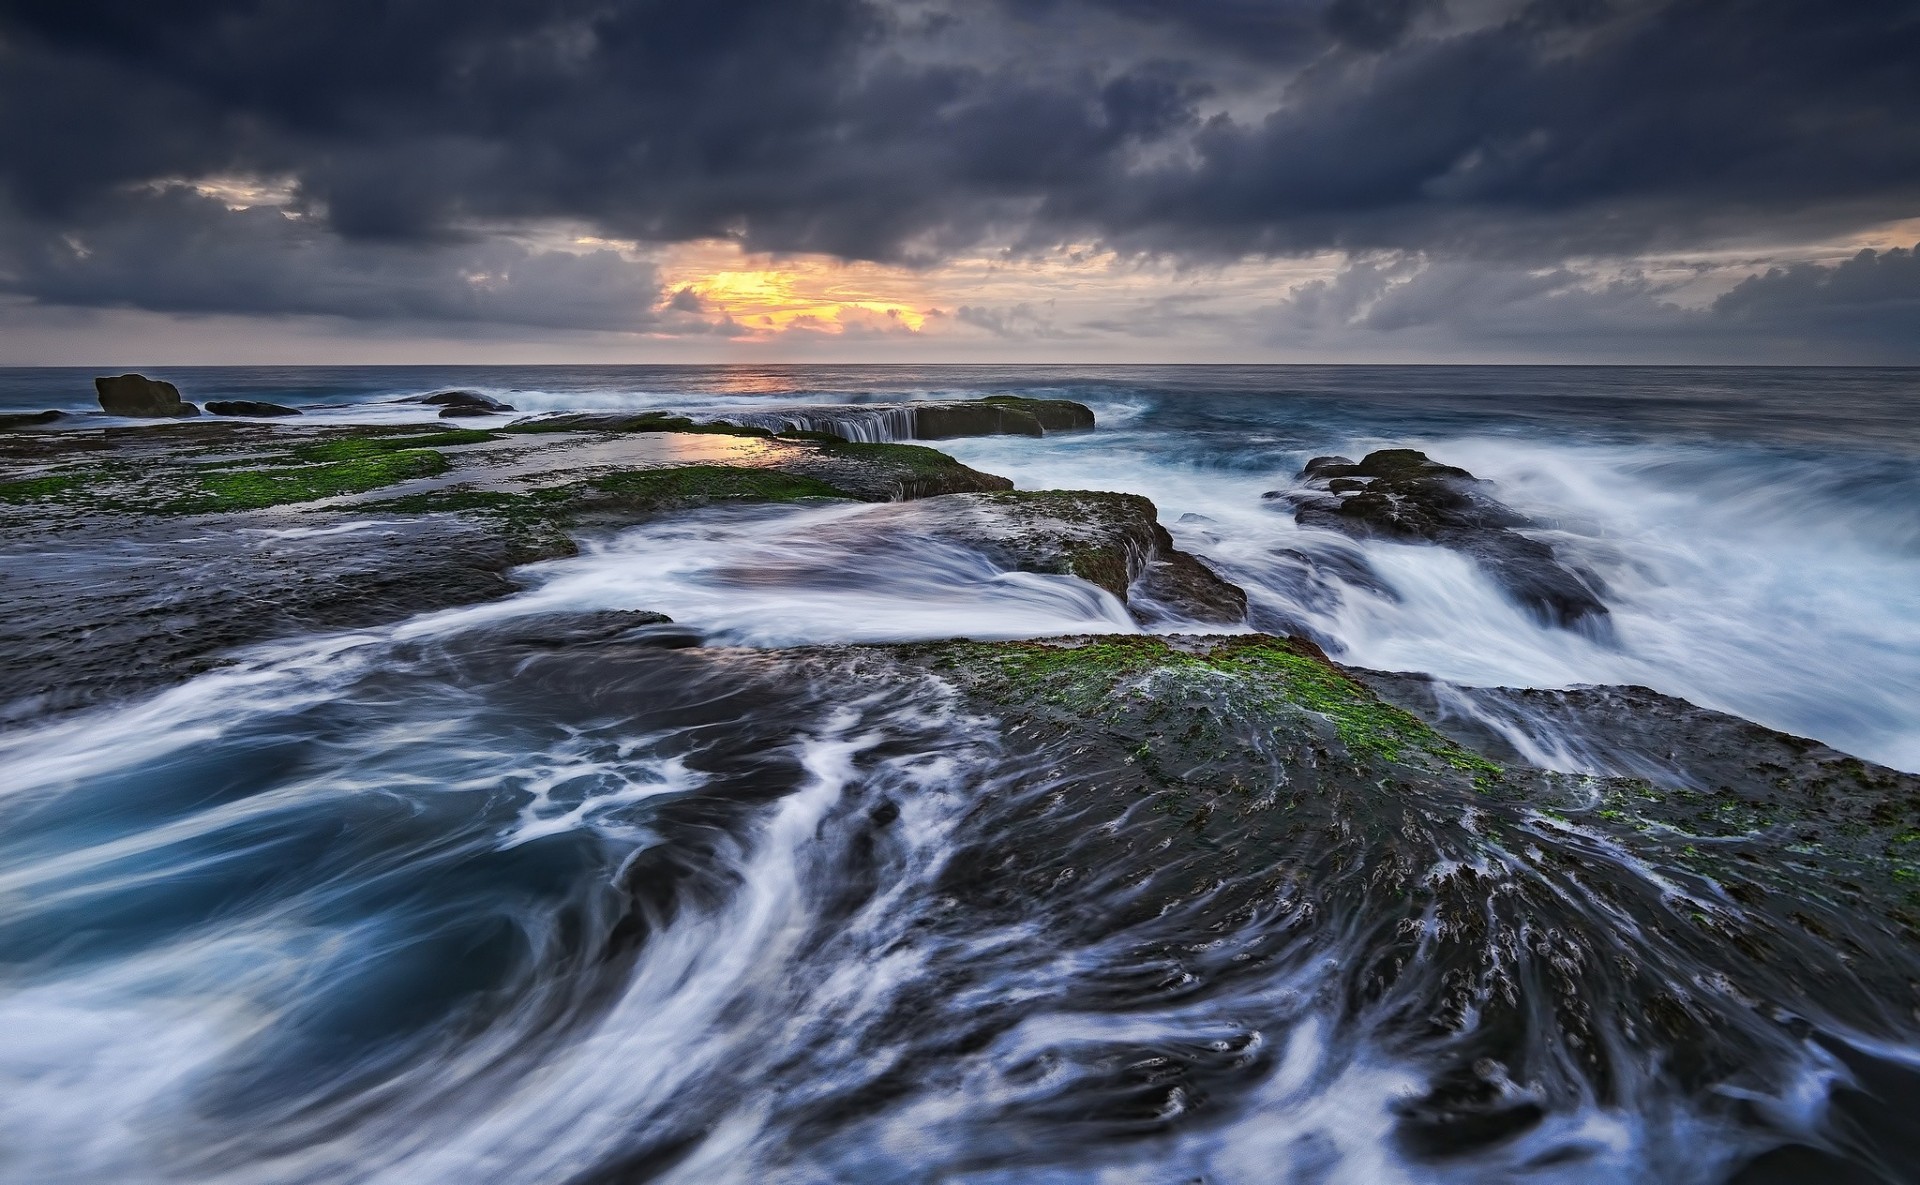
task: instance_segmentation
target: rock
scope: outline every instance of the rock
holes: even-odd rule
[[[1048,433],[1089,430],[1096,426],[1094,413],[1083,404],[1063,399],[1034,399],[1025,397],[1000,395],[986,397],[983,402],[1023,411],[1036,419],[1044,431]]]
[[[299,410],[269,402],[248,400],[230,400],[226,401],[210,401],[205,405],[206,411],[214,415],[223,416],[274,417],[281,416],[296,416],[302,414]]]
[[[66,418],[66,413],[58,410],[48,410],[43,412],[0,415],[0,431],[7,431],[47,425]]]
[[[1415,449],[1392,449],[1373,452],[1358,462],[1339,456],[1316,457],[1307,462],[1300,475],[1307,488],[1267,493],[1265,497],[1289,503],[1299,524],[1332,530],[1355,537],[1443,545],[1469,555],[1523,605],[1550,625],[1605,634],[1610,620],[1597,576],[1562,562],[1551,545],[1521,533],[1536,524],[1489,495],[1489,485],[1462,468],[1437,463]]]
[[[439,413],[440,418],[460,418],[483,417],[502,413],[499,411],[483,407],[464,405],[445,406]]]
[[[1008,396],[995,396],[973,401],[921,402],[885,407],[854,407],[790,415],[805,429],[824,430],[853,440],[858,437],[838,424],[893,415],[906,417],[910,439],[932,440],[1001,435],[1040,436],[1049,432],[1091,429],[1095,425],[1092,411],[1082,405],[1064,400],[1034,400]]]
[[[546,434],[568,432],[650,433],[668,432],[759,437],[772,436],[768,428],[743,426],[724,422],[700,422],[675,413],[660,411],[641,412],[580,412],[535,416],[514,421],[500,430],[523,434]]]
[[[179,418],[201,414],[198,407],[181,399],[178,389],[170,382],[149,379],[137,373],[129,373],[114,377],[97,377],[94,381],[99,400],[104,411],[110,415],[146,418]]]
[[[1065,400],[1035,400],[995,395],[981,400],[879,404],[814,405],[731,412],[701,422],[675,411],[578,413],[528,418],[509,425],[509,430],[520,432],[597,431],[622,432],[685,431],[764,435],[776,433],[790,439],[834,439],[857,443],[882,443],[906,440],[932,440],[999,435],[1039,436],[1052,432],[1084,430],[1094,427],[1094,413],[1083,405]]]
[[[982,401],[960,403],[928,403],[912,405],[915,439],[946,439],[995,435],[1019,435],[1037,437],[1045,433],[1038,418],[1026,409]]]
[[[779,470],[826,482],[864,501],[897,501],[928,498],[948,494],[1012,490],[1014,484],[1004,477],[976,470],[939,451],[923,446],[893,443],[807,442],[801,455],[778,463]]]
[[[511,405],[476,392],[460,390],[451,390],[403,399],[399,401],[439,406],[446,409],[471,409],[459,414],[490,414],[511,412],[517,410]],[[442,411],[443,416],[449,415],[449,411]]]
[[[1077,576],[1119,597],[1137,619],[1149,623],[1181,619],[1213,625],[1240,625],[1247,619],[1245,592],[1215,574],[1195,557],[1178,550],[1158,519],[1153,502],[1141,496],[1098,491],[1001,491],[930,498],[891,508],[886,520],[920,534],[956,541],[979,549],[999,563],[1015,570]]]

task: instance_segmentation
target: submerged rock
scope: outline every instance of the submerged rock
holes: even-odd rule
[[[192,403],[183,401],[176,386],[170,382],[149,379],[137,373],[129,373],[114,377],[95,377],[94,384],[103,410],[110,415],[145,418],[176,418],[200,415],[199,408]]]
[[[451,390],[420,396],[409,397],[399,401],[437,406],[442,408],[441,417],[448,418],[489,415],[512,412],[517,410],[511,405],[480,393],[462,390]]]
[[[66,418],[66,413],[58,410],[47,410],[41,412],[0,415],[0,431],[9,431],[42,426],[54,423]]]
[[[1461,468],[1440,464],[1415,449],[1376,450],[1358,462],[1335,456],[1315,457],[1299,474],[1305,488],[1269,492],[1265,497],[1289,504],[1299,524],[1333,530],[1355,537],[1441,545],[1468,554],[1517,600],[1551,626],[1605,632],[1610,620],[1597,576],[1560,561],[1553,547],[1522,532],[1537,525],[1490,495],[1490,485]]]
[[[218,416],[273,417],[302,415],[300,410],[269,402],[249,400],[230,400],[226,401],[209,401],[205,406],[206,412]]]

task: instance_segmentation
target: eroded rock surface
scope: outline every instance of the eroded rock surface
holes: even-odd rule
[[[892,507],[888,517],[916,532],[965,543],[1016,570],[1077,576],[1116,595],[1138,619],[1151,623],[1172,618],[1223,625],[1244,624],[1247,608],[1245,592],[1218,576],[1198,559],[1177,549],[1159,520],[1153,502],[1136,495],[1091,491],[1012,491],[948,496]]]
[[[1598,577],[1563,561],[1551,545],[1524,533],[1539,526],[1493,497],[1490,484],[1457,467],[1441,464],[1412,449],[1390,449],[1373,452],[1358,462],[1336,456],[1314,457],[1299,475],[1303,487],[1264,495],[1292,507],[1297,522],[1354,536],[1445,546],[1468,555],[1524,606],[1550,625],[1605,633],[1610,620]]]
[[[22,720],[156,688],[204,669],[238,646],[303,632],[367,626],[513,593],[515,565],[573,554],[578,536],[720,503],[900,502],[865,527],[933,534],[978,548],[1012,568],[1080,576],[1126,600],[1138,616],[1236,624],[1244,618],[1244,596],[1172,545],[1145,498],[1097,493],[1012,494],[1011,483],[923,446],[704,432],[498,434],[484,431],[196,421],[178,425],[11,434],[0,445],[0,525],[8,529],[0,576],[12,612],[0,633],[0,719]]]

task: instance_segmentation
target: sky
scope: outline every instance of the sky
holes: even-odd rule
[[[1920,364],[1920,0],[327,0],[0,0],[0,365],[520,362],[1559,362]]]

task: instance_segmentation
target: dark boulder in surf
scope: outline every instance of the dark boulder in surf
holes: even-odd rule
[[[18,430],[51,424],[66,418],[66,413],[56,410],[48,410],[40,412],[0,415],[0,431]]]
[[[498,414],[516,411],[512,405],[476,392],[460,390],[451,390],[420,396],[410,397],[401,401],[442,407],[441,416],[445,418]]]
[[[1300,475],[1303,488],[1270,492],[1264,497],[1288,503],[1300,525],[1333,530],[1354,537],[1442,545],[1470,556],[1524,606],[1550,625],[1593,632],[1607,630],[1609,619],[1598,577],[1561,561],[1552,545],[1524,533],[1538,525],[1490,495],[1490,485],[1463,469],[1438,463],[1415,449],[1392,449],[1375,451],[1357,462],[1338,456],[1319,456],[1307,462]]]
[[[98,398],[104,411],[110,415],[140,418],[180,418],[200,415],[198,407],[182,399],[176,386],[170,382],[149,379],[137,373],[129,373],[114,377],[96,377],[94,382]]]
[[[299,410],[270,402],[250,400],[231,400],[227,401],[210,401],[205,406],[207,412],[219,416],[250,417],[272,417],[297,416],[302,414]]]

